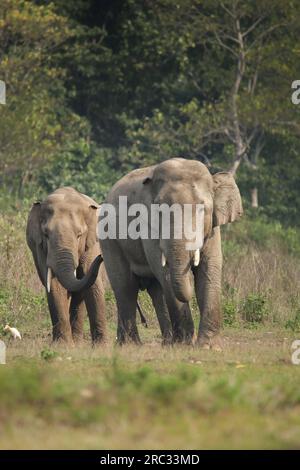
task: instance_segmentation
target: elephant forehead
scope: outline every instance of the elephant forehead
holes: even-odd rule
[[[66,194],[64,193],[52,193],[46,198],[45,203],[52,204],[58,203],[64,200],[66,196]]]
[[[45,203],[50,205],[50,204],[54,206],[63,206],[72,205],[76,207],[77,206],[84,206],[94,202],[92,199],[87,196],[81,194],[74,191],[71,191],[67,192],[55,192],[51,194],[46,198]]]
[[[190,181],[190,182],[205,178],[209,181],[211,181],[211,176],[208,170],[205,165],[200,162],[194,160],[190,160],[179,158],[176,158],[165,161],[155,167],[153,175],[154,179],[157,177],[162,178],[166,180],[173,180]]]
[[[84,219],[84,215],[81,207],[77,206],[73,204],[68,204],[56,201],[53,204],[53,201],[48,201],[43,205],[41,214],[43,218],[48,219],[54,220],[59,223],[62,224],[71,222],[80,224]]]

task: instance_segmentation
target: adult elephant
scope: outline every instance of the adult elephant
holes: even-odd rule
[[[26,233],[28,246],[31,250],[39,277],[46,290],[53,329],[53,340],[62,340],[68,343],[81,339],[83,335],[84,307],[85,303],[89,318],[91,334],[93,342],[104,341],[106,329],[104,296],[102,279],[104,266],[100,267],[102,259],[96,234],[98,204],[89,197],[78,192],[69,186],[55,191],[42,202],[36,202],[31,209],[28,219]]]
[[[116,297],[118,312],[118,327],[117,338],[120,343],[127,341],[140,342],[136,321],[136,299],[140,288],[147,288],[156,310],[164,341],[183,341],[192,342],[194,327],[189,305],[195,287],[196,295],[201,314],[197,344],[206,349],[221,349],[221,339],[220,335],[221,319],[220,299],[221,289],[222,260],[220,226],[237,219],[242,213],[242,205],[239,190],[231,174],[224,172],[211,175],[205,165],[197,161],[174,158],[151,167],[134,170],[117,182],[110,192],[105,202],[113,205],[118,215],[121,196],[127,196],[128,206],[137,203],[144,203],[149,213],[153,204],[181,205],[190,204],[195,209],[197,203],[204,205],[204,227],[202,239],[194,251],[188,251],[185,246],[188,241],[184,236],[180,239],[174,238],[174,216],[171,222],[171,236],[168,240],[161,236],[161,227],[158,238],[133,239],[121,237],[118,229],[115,237],[107,237],[101,232],[101,244],[108,276]],[[103,223],[107,214],[103,211],[101,216]],[[191,216],[195,218],[195,210]]]

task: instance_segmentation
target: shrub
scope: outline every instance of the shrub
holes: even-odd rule
[[[58,353],[57,352],[52,350],[48,348],[41,350],[41,358],[47,361],[49,361],[57,357],[58,355]]]
[[[238,306],[237,293],[235,288],[231,286],[229,282],[224,282],[223,288],[222,305],[223,321],[224,325],[229,326],[233,326],[237,323],[238,317]]]
[[[223,304],[223,319],[224,325],[229,326],[233,326],[236,324],[238,315],[237,306],[236,302],[232,299],[224,299]]]
[[[296,311],[294,318],[287,321],[285,325],[286,329],[290,329],[294,332],[300,332],[300,306]]]
[[[263,323],[267,319],[269,314],[268,309],[268,304],[267,299],[265,294],[261,293],[251,293],[242,301],[241,308],[241,313],[242,317],[246,322],[253,323]]]

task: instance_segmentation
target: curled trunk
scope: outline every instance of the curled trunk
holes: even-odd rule
[[[49,267],[52,269],[53,273],[64,288],[70,292],[79,292],[83,290],[87,289],[93,285],[97,278],[100,265],[103,259],[100,255],[96,257],[91,266],[87,274],[80,280],[76,279],[74,272],[75,268],[72,254],[66,251],[64,252],[60,252],[56,257],[53,262],[49,263]]]

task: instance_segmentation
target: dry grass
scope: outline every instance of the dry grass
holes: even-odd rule
[[[265,251],[254,246],[250,246],[245,249],[244,253],[225,259],[224,268],[224,283],[228,286],[234,286],[234,296],[237,300],[242,299],[253,293],[265,295],[269,303],[270,320],[281,323],[285,323],[291,316],[296,306],[300,306],[300,268],[299,259],[287,254],[281,252],[274,248]]]

